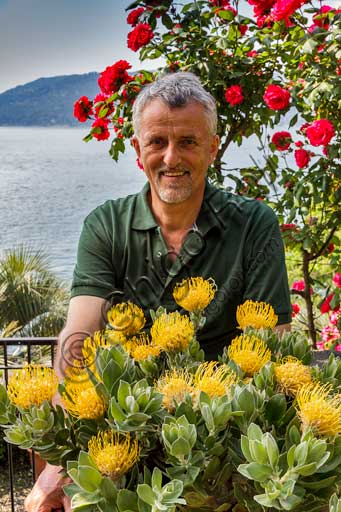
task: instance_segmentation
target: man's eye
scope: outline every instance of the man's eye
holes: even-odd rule
[[[183,139],[181,142],[182,145],[185,146],[191,146],[196,144],[194,143],[196,143],[194,139]]]
[[[149,143],[150,146],[159,147],[163,146],[164,144],[164,140],[160,138],[154,138],[156,139],[152,139]]]

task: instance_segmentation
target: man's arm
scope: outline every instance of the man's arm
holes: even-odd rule
[[[282,334],[285,332],[287,332],[291,331],[291,325],[290,323],[286,323],[286,324],[277,325],[274,329],[275,331],[281,335]]]
[[[82,359],[82,347],[84,339],[92,334],[97,330],[103,329],[106,323],[106,313],[108,305],[106,300],[98,297],[88,296],[78,296],[71,299],[70,303],[65,327],[59,336],[56,360],[55,361],[55,370],[59,378],[63,379],[66,369],[72,365],[74,359]],[[70,500],[64,495],[63,486],[70,480],[62,477],[59,472],[63,468],[47,464],[45,468],[40,475],[35,484],[32,490],[25,500],[25,510],[28,512],[43,512],[60,511],[64,509],[67,512],[71,511],[70,504]],[[59,397],[56,397],[55,402],[59,402]]]

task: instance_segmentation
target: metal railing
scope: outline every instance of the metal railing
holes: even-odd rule
[[[7,385],[11,370],[22,368],[25,364],[35,362],[43,357],[43,366],[53,366],[55,349],[57,342],[57,338],[49,338],[38,337],[36,338],[0,338],[0,374],[4,374],[1,380]],[[11,505],[10,512],[16,512],[14,495],[15,485],[13,451],[12,446],[8,444],[7,453],[8,477],[10,500]],[[32,478],[34,483],[36,473],[34,453],[31,458],[32,472]]]

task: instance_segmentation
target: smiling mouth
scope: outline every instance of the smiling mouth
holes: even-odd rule
[[[163,171],[161,173],[162,176],[169,177],[180,177],[186,175],[184,174],[188,174],[188,171],[179,171],[175,172]]]

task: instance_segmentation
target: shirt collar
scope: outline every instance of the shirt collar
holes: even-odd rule
[[[142,230],[148,230],[157,227],[158,225],[154,217],[149,205],[148,198],[148,194],[150,190],[150,185],[148,181],[139,194],[137,194],[135,209],[133,214],[132,227],[133,229]]]
[[[221,191],[212,185],[206,179],[206,183],[203,201],[196,223],[196,226],[199,230],[201,234],[205,235],[211,228],[216,227],[223,231],[226,227],[222,216],[218,214],[227,206],[227,201],[222,201]],[[135,209],[133,214],[132,227],[133,229],[142,230],[147,230],[159,227],[150,208],[148,200],[148,194],[150,190],[150,185],[148,181],[139,194],[137,194]]]

